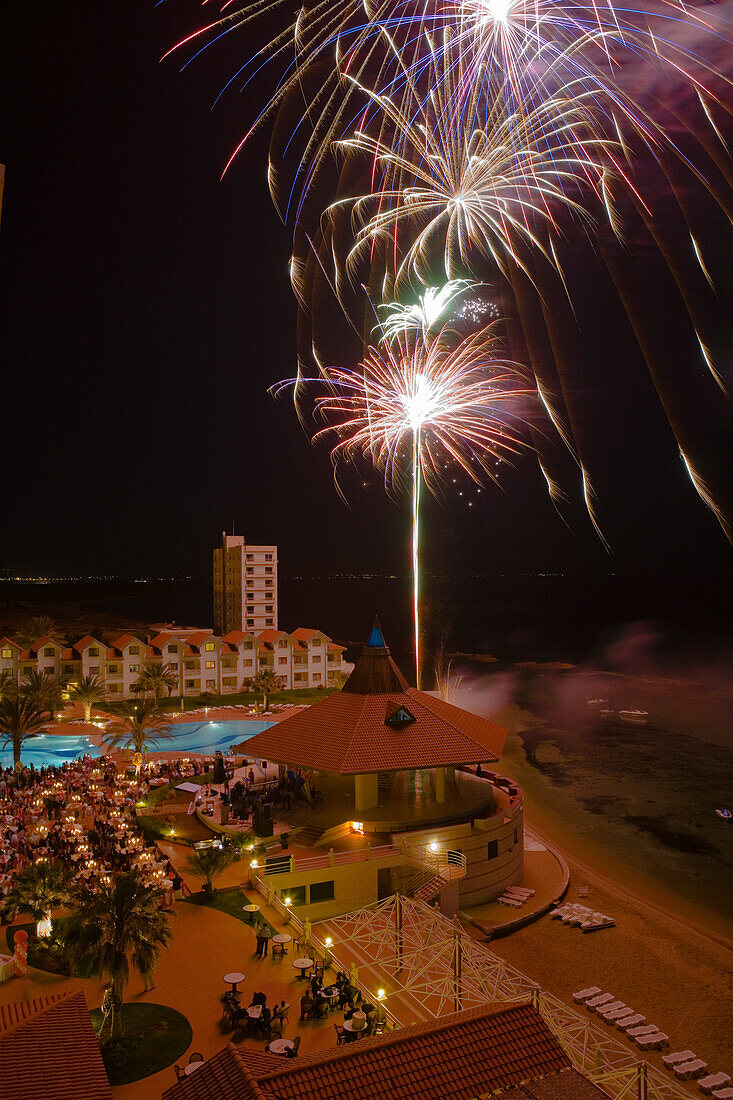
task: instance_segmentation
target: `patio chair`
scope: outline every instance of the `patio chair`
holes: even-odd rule
[[[286,944],[282,943],[271,943],[271,958],[274,960],[276,956],[284,957],[286,953]]]
[[[662,1062],[666,1068],[671,1069],[676,1065],[690,1061],[696,1058],[695,1053],[689,1050],[672,1052],[662,1057]]]
[[[320,1000],[315,1006],[315,1019],[322,1020],[327,1018],[330,1010],[330,1003],[326,1000]]]
[[[346,1034],[343,1025],[334,1023],[334,1027],[336,1032],[337,1040],[337,1045],[340,1045],[345,1042],[345,1036]]]
[[[186,1076],[184,1071],[178,1064],[174,1064],[174,1068],[176,1075],[177,1080],[180,1080]]]
[[[301,1036],[298,1035],[293,1041],[293,1047],[286,1051],[286,1057],[290,1058],[294,1058],[297,1056],[299,1048],[301,1041]]]
[[[203,1062],[204,1060],[203,1055],[198,1052],[193,1052],[190,1056],[188,1062],[189,1065],[195,1062]]]
[[[386,1028],[387,1022],[386,1020],[381,1020],[377,1019],[374,1023],[373,1030],[369,1033],[374,1036],[383,1034]]]
[[[720,1072],[699,1079],[698,1084],[701,1091],[706,1094],[714,1093],[714,1090],[720,1089],[730,1081],[730,1075]]]

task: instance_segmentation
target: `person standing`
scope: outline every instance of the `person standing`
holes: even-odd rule
[[[259,918],[254,921],[253,927],[255,932],[257,945],[256,950],[256,957],[261,959],[262,955],[263,946],[262,935],[262,930],[263,926],[261,921]]]
[[[271,931],[269,925],[265,923],[261,930],[262,952],[261,958],[267,957],[270,938],[271,938]]]

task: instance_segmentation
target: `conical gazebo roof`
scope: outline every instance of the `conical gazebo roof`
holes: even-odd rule
[[[495,762],[501,754],[507,734],[505,727],[410,687],[394,661],[377,622],[344,688],[310,707],[274,725],[243,743],[248,755],[345,775]]]

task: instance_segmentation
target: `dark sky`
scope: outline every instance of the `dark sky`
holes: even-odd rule
[[[386,498],[376,474],[346,508],[334,490],[328,452],[311,448],[287,400],[275,404],[265,390],[294,371],[295,309],[288,278],[289,241],[267,196],[264,141],[248,149],[222,183],[219,175],[252,110],[239,96],[228,96],[212,113],[210,106],[246,39],[219,53],[215,49],[181,74],[175,61],[158,62],[165,50],[201,18],[201,6],[184,0],[154,8],[151,0],[41,1],[3,5],[0,158],[7,171],[0,240],[0,294],[2,378],[2,477],[0,481],[0,573],[205,575],[220,530],[235,528],[253,541],[276,541],[285,573],[407,570],[407,508]],[[505,493],[487,489],[467,508],[459,486],[427,514],[426,552],[431,565],[452,571],[719,572],[728,566],[730,549],[717,523],[691,488],[675,443],[619,308],[611,303],[592,322],[598,368],[586,396],[597,422],[603,457],[598,468],[599,514],[614,555],[607,555],[577,503],[562,522],[549,502],[540,476],[530,456],[506,477]]]

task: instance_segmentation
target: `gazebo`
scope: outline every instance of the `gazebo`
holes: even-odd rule
[[[368,641],[342,690],[250,738],[245,744],[247,754],[285,764],[297,764],[306,768],[354,778],[354,803],[357,813],[379,806],[379,773],[434,769],[436,803],[446,802],[446,777],[459,765],[494,764],[499,758],[508,732],[504,727],[409,686],[390,654],[378,622],[374,624]]]

